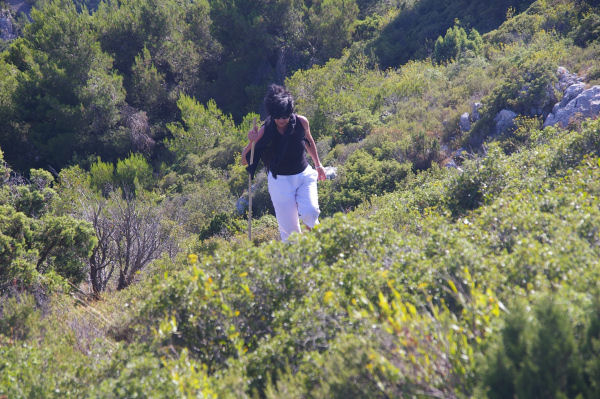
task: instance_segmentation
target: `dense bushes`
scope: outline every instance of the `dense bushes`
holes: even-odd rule
[[[580,46],[584,46],[590,42],[597,40],[600,36],[600,15],[594,13],[590,13],[583,18],[580,24],[572,33],[575,44]]]
[[[574,304],[561,304],[553,297],[545,297],[535,302],[533,308],[522,304],[516,305],[512,313],[506,317],[506,323],[500,332],[498,341],[488,352],[488,367],[485,373],[485,382],[488,387],[487,394],[489,398],[502,398],[511,396],[526,397],[575,397],[579,395],[586,397],[595,397],[598,393],[598,349],[595,343],[598,338],[598,305],[589,307],[583,320],[574,319],[573,312],[566,312],[566,307]]]
[[[498,27],[506,17],[509,10],[523,12],[533,1],[505,1],[484,5],[480,2],[467,0],[450,2],[445,2],[443,6],[432,0],[418,1],[414,7],[398,15],[396,19],[386,26],[381,35],[375,41],[373,47],[382,66],[387,67],[401,65],[412,59],[424,58],[428,56],[437,37],[441,35],[452,26],[457,18],[466,26],[475,28],[480,32],[487,32]]]
[[[485,159],[464,163],[462,171],[437,168],[406,177],[396,192],[377,198],[354,214],[325,219],[312,233],[293,237],[290,244],[275,242],[256,247],[244,242],[218,247],[207,257],[182,256],[173,264],[167,259],[156,265],[153,279],[141,286],[135,295],[145,300],[136,303],[128,317],[112,321],[120,355],[104,355],[103,362],[84,377],[69,371],[54,380],[62,391],[109,396],[117,393],[168,396],[180,389],[194,395],[214,393],[222,397],[251,397],[254,392],[270,397],[367,395],[373,397],[434,394],[446,397],[485,394],[490,398],[508,392],[530,392],[536,382],[551,378],[542,388],[556,392],[593,394],[597,360],[594,347],[597,331],[593,294],[598,276],[599,168],[595,138],[599,122],[590,122],[581,131],[562,132],[552,128],[530,132],[527,146],[507,157],[494,145]],[[10,363],[2,363],[6,376],[28,363],[34,371],[46,366],[36,360],[43,349],[37,343],[24,352],[11,345],[2,349]],[[481,201],[452,214],[459,186],[465,192],[479,193]],[[28,379],[24,376],[3,383],[3,392],[17,392]],[[580,155],[568,163],[556,164],[566,147]],[[87,364],[83,354],[63,353],[73,365]],[[49,356],[61,346],[46,340],[43,356]],[[31,384],[52,397],[54,384]],[[365,151],[358,151],[350,164],[369,157]],[[22,342],[37,334],[35,328],[19,338]],[[80,384],[98,378],[102,384]],[[553,301],[539,299],[552,292]],[[581,324],[586,334],[574,334]],[[468,175],[478,184],[466,185]],[[532,314],[526,307],[532,301]],[[73,378],[80,383],[67,384]]]
[[[402,164],[392,159],[379,161],[363,150],[357,150],[346,161],[339,177],[334,181],[325,182],[321,187],[322,205],[323,212],[330,215],[337,211],[344,211],[353,208],[372,196],[393,191],[398,187],[406,176],[411,173],[411,165],[406,163]]]
[[[444,37],[439,36],[435,42],[432,57],[435,62],[439,63],[456,59],[464,53],[470,50],[473,55],[477,55],[481,53],[483,46],[483,42],[478,32],[472,29],[467,36],[465,29],[458,25],[453,26],[455,27],[448,28]]]
[[[434,171],[410,178],[406,185],[418,184],[428,196],[406,189],[374,201],[369,218],[378,225],[381,218],[388,223],[406,208],[418,205],[409,222],[399,224],[403,234],[381,229],[357,215],[326,219],[313,233],[294,239],[292,246],[274,243],[258,248],[241,247],[217,251],[200,262],[191,256],[192,270],[156,282],[157,292],[140,313],[140,325],[160,324],[167,333],[161,345],[186,346],[190,355],[216,371],[215,388],[223,397],[250,397],[254,388],[270,397],[368,395],[375,396],[435,393],[449,397],[467,392],[489,392],[489,397],[506,391],[495,388],[501,380],[503,389],[520,389],[547,376],[566,394],[587,384],[577,379],[579,366],[593,373],[594,355],[580,361],[579,348],[593,340],[573,338],[573,325],[560,308],[540,302],[537,320],[524,330],[524,349],[511,352],[526,357],[528,364],[517,370],[510,364],[524,364],[520,359],[500,357],[490,348],[485,368],[479,363],[491,337],[513,337],[510,332],[521,309],[511,299],[553,290],[555,295],[570,301],[575,317],[592,317],[589,291],[595,287],[597,262],[597,219],[597,175],[600,169],[595,158],[585,160],[572,172],[552,167],[553,155],[561,153],[559,143],[595,134],[597,122],[580,133],[552,134],[552,129],[532,135],[531,149],[505,157],[492,148],[487,165],[465,165],[465,173],[482,182],[471,190],[492,187],[474,212],[465,208],[455,220],[451,214],[453,185],[438,184],[456,179],[456,171]],[[553,354],[566,361],[551,361],[557,368],[541,368]],[[596,151],[593,144],[580,148],[583,153]],[[511,311],[502,327],[505,303]],[[531,173],[522,165],[536,163]],[[508,353],[510,345],[494,346]],[[591,337],[595,322],[589,321]],[[411,223],[421,228],[408,228]],[[200,318],[197,309],[204,309]]]
[[[57,170],[69,164],[86,162],[97,157],[113,162],[132,151],[163,160],[169,159],[158,142],[171,136],[170,123],[175,127],[180,120],[177,103],[185,95],[206,103],[213,99],[239,122],[249,111],[259,111],[264,90],[269,83],[282,82],[290,72],[337,57],[348,46],[360,11],[355,0],[331,0],[316,2],[294,1],[178,1],[133,0],[113,2],[53,0],[40,2],[31,12],[31,22],[26,24],[21,37],[13,41],[0,56],[0,116],[1,124],[0,143],[13,167],[20,171],[50,165]]]
[[[91,226],[87,223],[67,216],[59,216],[48,212],[56,195],[55,191],[50,186],[54,179],[48,172],[32,169],[29,184],[5,181],[0,189],[6,203],[0,205],[0,262],[3,266],[0,272],[0,294],[4,293],[11,287],[28,290],[38,287],[64,288],[67,283],[77,284],[85,278],[85,262],[96,242]],[[11,174],[8,167],[7,174]]]
[[[296,73],[287,81],[297,98],[299,112],[308,116],[325,165],[338,166],[338,179],[319,183],[321,205],[325,218],[309,233],[292,236],[289,243],[278,242],[276,220],[269,212],[264,173],[258,173],[253,186],[255,203],[254,243],[245,239],[244,201],[234,213],[235,199],[246,196],[247,174],[236,158],[255,115],[247,115],[239,125],[212,102],[201,102],[181,88],[200,83],[167,63],[173,42],[182,45],[190,38],[192,22],[173,32],[173,17],[143,1],[124,2],[119,26],[111,25],[104,39],[116,40],[124,31],[138,34],[155,22],[165,39],[158,47],[141,35],[112,55],[123,70],[132,69],[134,78],[123,80],[128,102],[148,111],[170,103],[177,114],[169,121],[125,107],[129,126],[151,135],[168,121],[170,156],[147,162],[139,152],[85,160],[81,165],[61,170],[56,183],[48,172],[33,169],[27,179],[18,177],[0,160],[0,263],[10,265],[0,272],[0,396],[17,397],[341,397],[410,397],[598,396],[598,299],[600,224],[600,121],[587,121],[567,130],[540,127],[538,110],[555,100],[537,96],[554,83],[554,68],[566,60],[571,70],[587,70],[595,65],[596,48],[575,49],[565,37],[581,16],[569,12],[563,3],[536,2],[526,16],[537,23],[531,33],[517,15],[498,31],[486,36],[483,54],[434,65],[431,60],[411,62],[396,70],[373,70],[373,58],[358,55],[365,47],[359,44],[323,65]],[[454,168],[441,168],[437,163],[474,135],[458,128],[458,117],[479,99],[484,103],[482,128],[503,106],[536,116],[517,122],[515,133],[481,139],[480,156],[462,150]],[[296,21],[278,35],[291,35],[298,26],[296,2],[276,2],[266,19],[255,18],[263,3],[220,2],[210,18],[234,16],[249,40],[273,21]],[[8,78],[7,95],[0,94],[0,114],[15,110],[5,102],[15,88]],[[125,17],[138,13],[150,17],[140,31]],[[362,16],[382,5],[371,1],[356,1]],[[226,55],[233,75],[231,60],[253,56],[240,47]],[[387,15],[365,27],[361,34],[370,35],[385,23]],[[331,28],[313,9],[310,22],[326,31]],[[206,2],[195,2],[194,18],[206,18]],[[67,296],[44,287],[66,287],[67,281],[76,284]],[[24,73],[0,65],[0,76]],[[542,27],[556,27],[556,34],[536,32]],[[343,2],[320,2],[321,9]],[[193,48],[178,55],[191,58]],[[357,12],[351,1],[347,12]]]

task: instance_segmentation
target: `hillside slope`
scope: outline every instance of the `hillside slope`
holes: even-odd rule
[[[542,127],[550,109],[565,93],[556,72],[561,65],[582,79],[585,88],[600,83],[600,3],[593,1],[539,1],[486,34],[478,51],[459,47],[448,61],[413,60],[393,69],[380,70],[366,54],[367,42],[346,49],[340,57],[294,74],[285,81],[296,97],[299,112],[308,116],[324,163],[338,167],[339,177],[318,186],[324,216],[320,226],[285,243],[275,240],[277,228],[270,213],[264,180],[256,179],[255,242],[246,239],[245,215],[235,214],[234,200],[246,194],[247,177],[236,156],[255,115],[249,113],[239,125],[215,104],[182,95],[175,104],[181,117],[168,125],[170,161],[157,171],[138,153],[113,163],[92,159],[88,169],[73,165],[60,171],[57,182],[48,171],[32,170],[27,179],[15,175],[0,155],[0,397],[307,398],[347,398],[434,397],[443,398],[568,397],[597,398],[600,393],[600,260],[600,119],[573,117],[568,124]],[[35,66],[25,45],[2,55],[0,105],[7,104],[5,94],[45,71],[32,68],[22,74],[10,65],[16,59]],[[97,47],[80,56],[103,78],[111,77],[106,59]],[[504,109],[517,115],[508,129],[497,132],[495,118]],[[136,60],[141,76],[159,76],[144,53]],[[144,114],[130,111],[127,126],[143,126]],[[480,117],[466,128],[460,116],[475,109]],[[49,45],[51,41],[40,30],[37,39]],[[463,35],[457,27],[446,38]],[[48,69],[58,77],[65,71]]]

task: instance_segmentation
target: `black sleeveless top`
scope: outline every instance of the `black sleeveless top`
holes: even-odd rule
[[[306,158],[306,152],[305,143],[308,144],[303,126],[296,114],[292,114],[288,123],[287,129],[284,134],[280,134],[274,121],[269,117],[265,122],[264,129],[264,133],[260,140],[256,143],[255,148],[254,164],[248,166],[248,170],[253,178],[260,158],[275,179],[279,175],[294,175],[302,172],[308,165]],[[245,155],[249,163],[250,156],[250,152]]]

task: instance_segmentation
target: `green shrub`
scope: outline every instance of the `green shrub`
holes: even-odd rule
[[[32,295],[26,293],[19,296],[15,296],[11,298],[3,298],[2,306],[0,306],[0,336],[3,335],[13,342],[26,340],[31,335],[31,330],[37,328],[36,323],[39,321],[40,315],[36,308],[36,304]]]
[[[141,154],[135,154],[131,153],[128,158],[120,160],[117,162],[114,173],[114,182],[125,191],[133,194],[138,186],[147,189],[152,185],[153,179],[152,168]]]
[[[0,291],[4,291],[10,283],[17,282],[31,289],[44,275],[49,279],[44,283],[49,286],[53,285],[52,281],[63,283],[67,280],[74,284],[81,282],[84,277],[85,263],[96,241],[95,235],[91,227],[88,223],[68,217],[45,216],[38,220],[29,218],[8,205],[2,205],[0,209],[0,257],[4,267],[0,273]]]
[[[372,130],[376,122],[372,114],[367,110],[361,110],[341,115],[338,119],[336,123],[340,130],[333,134],[332,141],[333,145],[344,143],[357,142],[365,138]]]
[[[582,19],[580,23],[575,30],[571,32],[571,34],[576,45],[580,46],[584,46],[593,41],[597,40],[600,36],[600,15],[593,13],[589,13]]]
[[[189,232],[197,234],[208,228],[211,221],[217,214],[231,214],[235,201],[226,182],[219,179],[205,181],[201,183],[191,183],[184,186],[184,191],[175,198],[176,203],[182,204],[177,210],[178,216],[186,230]]]
[[[253,220],[252,229],[253,242],[257,245],[263,243],[279,239],[280,237],[277,220],[273,215],[269,214],[265,214],[257,220]]]
[[[315,56],[322,61],[326,61],[330,58],[339,56],[341,52],[349,43],[351,36],[351,28],[353,23],[358,15],[359,10],[355,0],[324,0],[326,1],[313,3],[308,7],[307,18],[307,39],[316,45],[317,50]]]
[[[477,55],[482,54],[483,42],[477,30],[471,29],[468,35],[464,29],[459,25],[455,24],[453,28],[448,28],[444,37],[439,36],[435,42],[432,58],[437,63],[441,63],[458,59],[460,57],[467,51],[471,51],[473,55]]]
[[[53,203],[57,196],[55,191],[52,187],[54,180],[53,176],[47,171],[40,169],[30,169],[30,179],[28,184],[13,184],[10,188],[11,194],[8,198],[9,203],[13,205],[17,211],[25,213],[28,217],[38,218],[49,212],[52,207]]]
[[[587,384],[587,391],[586,393],[588,397],[594,397],[600,394],[600,303],[597,295],[589,311],[589,316],[586,333],[583,337],[579,336],[580,342],[580,351],[583,362],[582,366],[585,377],[585,381]]]
[[[102,162],[100,158],[97,158],[96,162],[93,163],[90,167],[89,178],[90,180],[89,185],[95,189],[99,192],[108,197],[109,192],[113,190],[115,182],[114,171],[114,165],[108,162]]]
[[[505,157],[501,150],[496,146],[491,146],[485,158],[472,161],[467,161],[463,166],[463,172],[456,176],[448,188],[448,207],[454,215],[459,215],[465,212],[476,208],[487,202],[493,201],[495,195],[499,193],[503,187],[503,162]]]
[[[584,157],[589,154],[596,155],[600,155],[600,136],[598,133],[600,130],[600,122],[596,119],[595,121],[583,122],[581,126],[581,132],[570,135],[557,143],[559,147],[554,154],[550,167],[550,171],[566,170],[579,164]]]
[[[339,177],[334,182],[328,181],[321,185],[322,191],[321,197],[322,209],[325,214],[331,214],[338,211],[345,211],[353,208],[371,196],[393,191],[411,172],[410,164],[406,163],[402,164],[392,159],[379,161],[363,150],[357,150],[349,157],[340,173]]]
[[[240,218],[228,213],[218,213],[212,218],[208,224],[199,234],[199,238],[202,240],[217,235],[223,237],[230,237],[235,234],[244,230],[245,225]]]
[[[462,319],[444,307],[425,302],[414,305],[388,281],[388,288],[391,292],[389,297],[381,293],[370,301],[358,294],[349,307],[349,324],[358,332],[337,335],[330,343],[328,350],[321,353],[314,351],[306,354],[295,373],[288,371],[266,387],[267,397],[287,396],[294,397],[382,397],[401,397],[431,393],[450,398],[457,387],[453,384],[473,384],[471,379],[476,369],[474,350],[481,341],[494,318],[499,315],[498,303],[490,292],[483,293],[468,273],[464,273],[465,287],[469,292],[458,291],[454,285],[451,291],[463,306]],[[330,303],[338,300],[334,294]]]
[[[0,345],[0,394],[12,398],[21,398],[42,397],[47,398],[78,397],[87,396],[90,388],[94,382],[95,368],[81,352],[74,347],[74,337],[68,326],[51,323],[47,321],[41,321],[34,324],[39,330],[46,331],[42,335],[36,334],[27,340]]]
[[[165,74],[158,71],[153,61],[152,57],[148,48],[144,46],[143,50],[139,54],[135,56],[134,62],[131,68],[131,86],[128,91],[130,99],[132,105],[147,112],[152,116],[159,114],[167,109],[168,93],[166,87]]]
[[[183,122],[172,123],[167,126],[173,138],[166,142],[168,148],[173,151],[177,159],[183,159],[188,154],[193,154],[200,155],[205,151],[213,147],[219,138],[228,134],[236,130],[234,122],[230,115],[226,115],[217,107],[216,103],[212,100],[205,105],[199,103],[191,97],[182,94],[177,103],[179,109],[182,115],[181,118]]]
[[[368,40],[374,38],[379,31],[382,24],[382,16],[375,14],[368,16],[362,20],[356,20],[351,28],[353,41],[357,41]]]
[[[142,345],[130,345],[114,356],[111,362],[96,372],[94,377],[100,381],[89,387],[89,395],[95,398],[132,397],[173,398],[182,398],[199,397],[209,399],[217,398],[207,377],[203,366],[190,359],[185,351],[177,358],[167,353],[156,354],[149,352],[147,347]]]
[[[501,332],[501,340],[488,357],[487,370],[485,374],[485,382],[488,387],[488,398],[523,397],[537,398],[554,397],[575,397],[582,393],[582,363],[578,353],[573,324],[563,306],[548,296],[536,303],[533,311],[524,306],[516,307],[506,319],[506,323]]]
[[[229,357],[234,355],[238,352],[237,339],[239,335],[233,322],[234,310],[224,301],[224,297],[218,286],[218,282],[196,265],[192,265],[192,269],[188,274],[189,280],[164,279],[158,292],[148,301],[141,314],[144,319],[157,320],[165,320],[166,326],[171,325],[171,331],[167,331],[159,338],[164,345],[173,345],[177,347],[186,347],[194,357],[198,359],[212,371],[222,368]],[[149,327],[141,327],[147,331]]]

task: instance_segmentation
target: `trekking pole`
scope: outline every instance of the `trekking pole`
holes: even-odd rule
[[[252,178],[249,172],[248,179],[248,194],[249,198],[248,205],[248,237],[251,242],[252,238],[252,182]],[[255,141],[252,141],[251,145],[250,164],[251,165],[253,164]],[[256,118],[254,118],[253,124],[253,128],[255,131],[257,127],[256,124]]]

